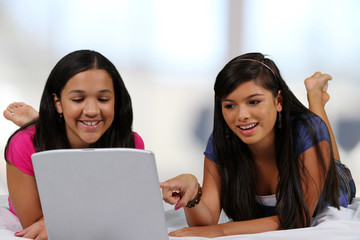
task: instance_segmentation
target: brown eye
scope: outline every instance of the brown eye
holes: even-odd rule
[[[224,108],[229,109],[233,108],[234,106],[234,104],[226,104],[224,107]]]
[[[249,104],[254,105],[259,103],[261,102],[257,100],[253,100],[249,102]]]

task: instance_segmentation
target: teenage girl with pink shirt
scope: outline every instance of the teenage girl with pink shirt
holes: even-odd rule
[[[31,106],[21,103],[12,103],[3,115],[8,119],[15,119],[15,123],[22,127],[9,138],[5,151],[10,210],[17,215],[23,228],[16,236],[40,240],[41,239],[48,239],[31,160],[31,155],[36,152],[54,149],[79,148],[100,148],[120,147],[144,149],[144,144],[140,136],[132,130],[133,117],[131,99],[122,79],[115,67],[109,60],[99,53],[91,50],[79,50],[71,53],[62,58],[55,66],[47,80],[41,99],[39,114]],[[14,117],[15,109],[22,111],[19,118]]]

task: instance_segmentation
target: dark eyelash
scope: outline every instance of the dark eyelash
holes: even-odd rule
[[[234,105],[232,104],[228,104],[224,106],[226,109],[230,109],[233,108]]]

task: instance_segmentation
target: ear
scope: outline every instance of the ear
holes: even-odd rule
[[[53,96],[54,105],[56,109],[56,111],[60,114],[64,113],[63,112],[62,105],[59,97],[54,93],[52,96]]]
[[[278,94],[275,100],[276,107],[278,112],[281,112],[283,108],[283,99],[281,90],[278,90]]]

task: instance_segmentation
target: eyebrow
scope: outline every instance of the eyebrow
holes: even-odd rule
[[[77,93],[82,94],[86,92],[82,90],[80,90],[74,89],[76,90],[72,90],[67,94]],[[112,91],[108,89],[105,89],[98,91],[98,93],[112,93]]]
[[[254,93],[256,94],[252,94],[244,98],[243,100],[247,100],[257,96],[264,96],[264,94],[258,93]],[[236,102],[234,100],[228,99],[224,99],[221,101],[225,102],[223,101],[232,102]]]

